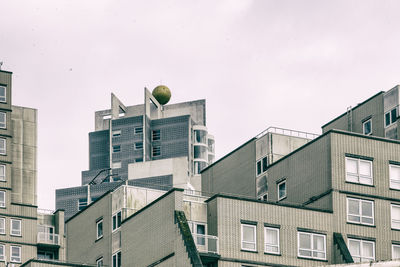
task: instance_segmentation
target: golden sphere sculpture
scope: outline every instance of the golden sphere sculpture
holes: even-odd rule
[[[152,92],[152,94],[161,105],[164,105],[168,103],[171,97],[171,92],[169,88],[167,86],[163,85],[158,85]]]

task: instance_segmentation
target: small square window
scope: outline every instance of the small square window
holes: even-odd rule
[[[394,229],[400,229],[400,205],[396,205],[392,204],[391,207],[391,228]]]
[[[346,181],[356,183],[362,184],[373,185],[373,180],[372,161],[346,157]]]
[[[10,234],[13,235],[17,236],[21,236],[21,229],[22,221],[18,219],[11,219],[11,229]]]
[[[96,238],[99,239],[102,237],[103,237],[103,220],[101,220],[97,222],[96,225]]]
[[[160,156],[161,154],[161,147],[159,146],[153,146],[152,151],[152,155],[153,157]]]
[[[122,218],[122,212],[121,210],[119,211],[112,216],[112,231],[114,231],[118,229],[119,227],[120,229]]]
[[[286,187],[286,180],[285,180],[281,182],[277,185],[278,196],[278,200],[282,200],[282,199],[286,198],[287,194]]]
[[[119,145],[114,145],[113,148],[113,153],[116,153],[121,151],[121,146]]]
[[[6,127],[6,113],[2,112],[0,112],[0,128],[1,128],[5,129]]]
[[[4,86],[0,86],[0,102],[6,102],[6,87]]]
[[[135,126],[134,131],[135,134],[139,134],[143,133],[143,127],[136,127]]]
[[[279,254],[280,253],[279,240],[279,229],[277,228],[268,227],[264,227],[264,236],[265,246],[264,251],[267,253]]]
[[[19,246],[10,246],[11,257],[10,261],[13,262],[20,263],[21,261],[21,247]]]
[[[374,208],[373,201],[351,198],[347,198],[347,221],[353,223],[370,225],[374,225]]]
[[[78,200],[78,210],[80,211],[86,208],[87,204],[88,204],[87,199],[88,198],[82,198]]]
[[[261,175],[263,173],[267,170],[268,164],[268,157],[266,156],[261,159],[257,161],[256,168],[257,176]]]
[[[257,250],[256,245],[256,225],[245,224],[241,224],[241,249],[244,250],[256,251]]]
[[[2,164],[0,164],[0,181],[5,181],[6,179],[6,165]]]
[[[6,228],[5,230],[6,219],[4,217],[0,217],[0,234],[5,234],[6,232],[5,233]]]
[[[299,257],[308,258],[320,259],[325,260],[326,258],[326,236],[321,234],[302,232],[298,232],[298,255]]]
[[[135,145],[135,150],[139,150],[143,149],[143,142],[136,142]]]
[[[348,245],[349,251],[355,263],[356,262],[362,262],[375,261],[375,243],[376,242],[357,239],[348,239]]]
[[[387,127],[393,124],[397,119],[397,107],[385,113],[384,118],[385,116],[385,127]]]
[[[258,197],[258,200],[264,201],[268,201],[268,193],[265,193],[261,195]]]
[[[157,130],[153,130],[152,133],[152,141],[157,141],[161,139],[161,133],[159,129]]]
[[[0,154],[5,155],[6,153],[6,139],[2,138],[0,138]]]
[[[369,120],[368,120],[364,122],[363,123],[363,134],[366,135],[371,135],[372,133],[372,122],[370,118]]]
[[[392,257],[393,261],[395,259],[400,259],[400,245],[398,244],[392,244]]]
[[[4,207],[2,208],[6,207],[6,192],[4,191],[0,191],[0,207]]]
[[[389,165],[389,169],[390,183],[390,188],[395,189],[396,189],[400,190],[400,166],[394,165]]]

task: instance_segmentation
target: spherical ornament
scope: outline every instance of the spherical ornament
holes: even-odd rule
[[[171,93],[170,89],[166,86],[162,85],[158,85],[152,92],[152,94],[161,105],[164,105],[169,102],[169,101],[171,97]]]

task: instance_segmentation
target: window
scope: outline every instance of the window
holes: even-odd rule
[[[119,145],[114,145],[113,148],[113,153],[116,153],[121,151],[121,146]]]
[[[135,127],[134,129],[134,133],[137,134],[143,133],[143,127]]]
[[[400,259],[400,245],[398,244],[392,244],[392,259]]]
[[[400,191],[400,166],[394,165],[389,165],[389,169],[390,183],[390,188],[395,189],[399,189]]]
[[[0,86],[0,102],[6,102],[6,87],[4,86]]]
[[[5,155],[6,153],[6,139],[2,138],[0,138],[0,154],[1,154]]]
[[[6,113],[2,112],[0,112],[0,128],[6,128]]]
[[[118,229],[121,225],[122,214],[121,210],[119,211],[112,216],[112,230],[114,231]]]
[[[277,184],[278,191],[277,189],[278,193],[278,200],[282,200],[282,199],[286,198],[287,194],[286,189],[286,180],[283,181]]]
[[[325,260],[326,258],[326,236],[321,234],[310,233],[304,232],[298,232],[298,256],[301,257],[319,259]]]
[[[102,257],[98,259],[97,258],[96,265],[98,267],[103,267],[103,258]]]
[[[347,198],[347,221],[353,223],[370,225],[374,225],[374,212],[373,201],[359,199],[351,198]]]
[[[387,127],[394,123],[397,119],[397,107],[393,109],[386,113],[385,114],[385,127]]]
[[[112,164],[112,168],[115,169],[121,168],[121,162],[113,162]]]
[[[161,147],[159,146],[153,146],[152,151],[152,153],[153,157],[160,156],[161,154]]]
[[[353,158],[346,158],[346,181],[363,184],[373,185],[372,165],[372,162],[368,160],[365,160]]]
[[[43,259],[52,260],[56,257],[54,257],[54,252],[50,251],[42,251],[38,250],[37,254],[37,258],[39,259]]]
[[[96,235],[97,239],[101,239],[99,238],[103,237],[103,221],[102,219],[96,223]]]
[[[279,254],[280,253],[279,242],[279,230],[278,228],[264,227],[264,236],[265,246],[264,251],[267,253]]]
[[[0,261],[5,261],[5,246],[4,244],[0,244]]]
[[[394,229],[400,229],[400,205],[396,205],[392,204],[391,207],[391,228]]]
[[[78,210],[80,211],[84,209],[87,205],[88,204],[87,202],[87,198],[82,198],[78,200]]]
[[[198,245],[204,246],[205,244],[206,225],[204,224],[192,222],[188,222],[189,226],[194,237],[194,240],[197,246]]]
[[[354,261],[354,262],[358,262],[373,261],[375,260],[375,243],[376,242],[357,239],[348,239],[348,245],[350,253]]]
[[[106,114],[108,115],[103,115],[103,120],[111,119],[112,117],[112,115],[110,114]]]
[[[363,122],[363,134],[366,135],[371,135],[372,131],[372,123],[371,119],[366,120],[368,121]]]
[[[156,141],[161,139],[161,134],[160,130],[153,130],[152,133],[152,141]]]
[[[136,157],[135,162],[143,162],[143,158],[137,158]]]
[[[143,142],[139,142],[135,143],[135,149],[138,150],[143,149]]]
[[[17,263],[21,262],[21,247],[19,246],[10,246],[11,257],[10,261],[13,262],[19,262]]]
[[[5,197],[6,193],[5,191],[0,191],[0,207],[5,207],[6,205],[5,206],[6,195]]]
[[[265,157],[257,161],[257,176],[263,173],[267,170],[268,164],[268,159],[266,155]]]
[[[6,179],[6,165],[2,164],[0,164],[0,181],[5,181]]]
[[[2,217],[0,219],[0,234],[5,234],[5,219],[6,218]]]
[[[245,224],[241,224],[241,249],[246,250],[252,251],[256,251],[256,225]]]
[[[121,251],[118,252],[112,255],[112,267],[121,267]]]
[[[121,135],[121,130],[114,130],[116,131],[112,131],[112,137],[120,137]]]
[[[21,227],[22,221],[18,219],[11,219],[11,232],[10,230],[11,235],[20,236],[21,236]]]
[[[264,193],[264,194],[259,196],[258,199],[259,200],[264,201],[268,201],[268,193]]]

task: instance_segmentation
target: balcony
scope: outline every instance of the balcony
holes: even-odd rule
[[[37,243],[50,245],[54,245],[59,246],[60,244],[59,234],[55,234],[43,232],[38,232],[37,241]]]
[[[218,243],[219,245],[218,238],[218,237],[210,235],[197,234],[193,233],[192,234],[193,238],[197,248],[200,253],[204,253],[219,254],[219,250]]]

